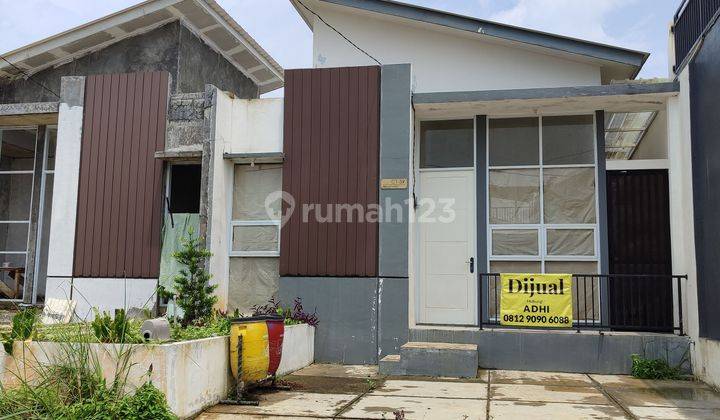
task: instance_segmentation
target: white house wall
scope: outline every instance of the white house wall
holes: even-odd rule
[[[324,19],[383,64],[408,63],[413,64],[414,92],[462,91],[524,88],[601,85],[600,66],[569,60],[552,55],[534,52],[524,48],[481,41],[477,36],[444,29],[433,29],[428,25],[409,24],[398,18],[381,17],[365,12],[342,10],[324,4],[319,10]],[[315,67],[333,67],[375,65],[378,64],[350,44],[322,22],[316,22],[314,26],[313,63]]]
[[[210,182],[212,186],[209,199],[212,204],[209,219],[207,244],[213,256],[210,260],[209,271],[212,276],[211,284],[217,284],[218,308],[226,310],[228,306],[230,269],[229,251],[230,231],[234,176],[234,161],[224,158],[224,154],[282,153],[283,111],[283,99],[238,99],[218,90],[216,96],[215,125]]]
[[[670,193],[670,208],[672,259],[673,273],[688,274],[688,278],[682,290],[684,328],[695,344],[691,355],[694,372],[703,380],[701,372],[705,370],[709,361],[698,342],[699,331],[694,223],[692,173],[691,129],[690,120],[690,99],[689,72],[687,68],[677,77],[680,83],[680,93],[678,97],[672,98],[668,101],[668,150]],[[715,360],[720,360],[720,352],[717,353]],[[720,371],[720,366],[714,368]]]
[[[632,157],[633,160],[644,159],[667,159],[667,111],[659,111],[644,135],[641,141],[635,151]]]
[[[270,153],[283,152],[283,98],[269,98],[267,99],[232,99],[228,105],[230,109],[229,121],[231,125],[224,147],[225,153]]]

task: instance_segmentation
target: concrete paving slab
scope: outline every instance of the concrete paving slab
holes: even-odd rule
[[[293,375],[337,377],[373,378],[378,376],[378,365],[350,365],[328,364],[313,364],[293,373]]]
[[[497,419],[543,419],[562,420],[601,419],[626,419],[624,412],[614,406],[606,405],[574,404],[564,403],[513,402],[507,401],[491,401],[490,406],[490,418]]]
[[[262,395],[259,406],[217,405],[207,410],[206,414],[262,415],[303,416],[330,417],[356,397],[346,394],[329,394],[286,392],[275,393]]]
[[[651,387],[651,382],[653,381],[639,379],[626,375],[608,375],[590,374],[589,377],[596,381],[605,387],[626,387],[647,388]]]
[[[459,419],[486,420],[487,401],[478,399],[461,399],[385,396],[372,394],[362,398],[352,406],[350,410],[342,413],[341,418],[383,419],[395,418],[393,412],[397,410],[404,410],[405,419]]]
[[[496,384],[491,384],[490,389],[490,398],[493,400],[535,402],[556,402],[576,404],[611,405],[612,403],[608,398],[595,388],[589,387],[579,387],[528,385]]]
[[[439,398],[476,399],[483,399],[487,398],[487,384],[483,383],[470,383],[456,382],[434,381],[394,380],[387,380],[383,385],[373,391],[373,395],[422,397]]]
[[[583,374],[548,372],[518,371],[507,370],[498,370],[494,371],[490,371],[490,379],[491,383],[517,384],[520,385],[544,385],[567,386],[578,386],[591,387],[594,385],[587,375]]]
[[[204,413],[199,416],[195,419],[202,420],[238,420],[242,419],[253,420],[289,420],[295,418],[300,419],[304,419],[321,418],[323,417],[304,417],[282,416],[266,415],[244,414],[236,414],[214,413]]]
[[[681,419],[696,420],[715,420],[720,418],[720,409],[699,409],[689,408],[667,407],[628,407],[631,413],[639,418],[651,420]]]
[[[652,388],[608,388],[607,391],[622,404],[626,406],[647,407],[671,407],[690,408],[713,409],[720,408],[720,396],[709,388],[705,387],[696,387],[682,386],[672,387],[668,385],[658,389],[654,383]]]
[[[339,394],[353,394],[358,395],[366,392],[375,387],[381,386],[383,382],[383,378],[367,378],[345,377],[312,376],[298,375],[289,375],[283,377],[281,384],[289,386],[291,391],[301,392]]]

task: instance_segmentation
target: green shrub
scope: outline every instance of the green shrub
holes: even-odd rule
[[[38,321],[39,315],[36,308],[27,308],[14,315],[12,319],[12,327],[10,333],[1,333],[4,348],[8,355],[12,353],[13,342],[16,340],[27,340],[33,337],[36,332],[36,326]]]
[[[669,364],[666,360],[660,359],[647,359],[639,355],[635,354],[631,356],[632,362],[632,376],[641,379],[658,379],[662,380],[669,379],[676,379],[680,378],[681,374],[680,368],[671,366]]]

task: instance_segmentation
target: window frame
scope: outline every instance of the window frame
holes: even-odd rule
[[[231,220],[230,226],[229,257],[280,257],[281,225],[281,220]],[[275,226],[277,230],[278,236],[276,251],[239,251],[233,249],[234,239],[234,228],[243,226],[258,226],[262,227]]]
[[[485,179],[487,184],[485,202],[487,210],[486,215],[486,231],[487,251],[486,260],[488,269],[492,261],[527,261],[540,262],[541,272],[545,273],[545,261],[595,262],[599,273],[600,266],[599,203],[597,132],[596,114],[592,113],[593,129],[593,151],[594,159],[593,163],[581,164],[558,164],[544,165],[543,158],[543,115],[487,116],[485,149],[486,157]],[[551,224],[545,224],[544,169],[553,169],[554,168],[594,168],[595,184],[594,196],[595,216],[595,223]],[[539,171],[540,186],[539,184],[540,223],[531,224],[491,224],[490,197],[489,181],[492,170],[534,169]],[[497,166],[490,165],[490,120],[496,119],[519,118],[526,118],[531,117],[538,119],[538,152],[539,159],[537,165]],[[547,249],[547,229],[553,230],[572,229],[585,229],[593,231],[594,255],[549,255]],[[505,229],[536,229],[538,233],[538,255],[493,255],[492,235],[494,230],[502,230]],[[582,113],[544,114],[548,117],[590,115],[587,111]]]
[[[0,250],[0,255],[24,255],[24,261],[23,266],[27,272],[27,260],[29,252],[30,232],[32,213],[32,205],[35,192],[33,187],[35,182],[35,174],[37,158],[38,137],[37,134],[38,126],[5,126],[0,128],[0,156],[2,152],[2,140],[4,131],[29,130],[34,130],[35,136],[33,159],[33,168],[29,170],[0,170],[0,177],[7,175],[31,175],[30,206],[28,210],[27,219],[14,219],[0,220],[0,225],[23,224],[27,226],[27,233],[25,247],[25,251],[20,251]],[[3,301],[21,301],[23,298],[9,299],[2,298]],[[44,141],[48,138],[46,134]]]

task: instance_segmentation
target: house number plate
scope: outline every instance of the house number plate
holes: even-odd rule
[[[381,179],[381,189],[408,189],[408,178],[395,178],[393,179]]]

